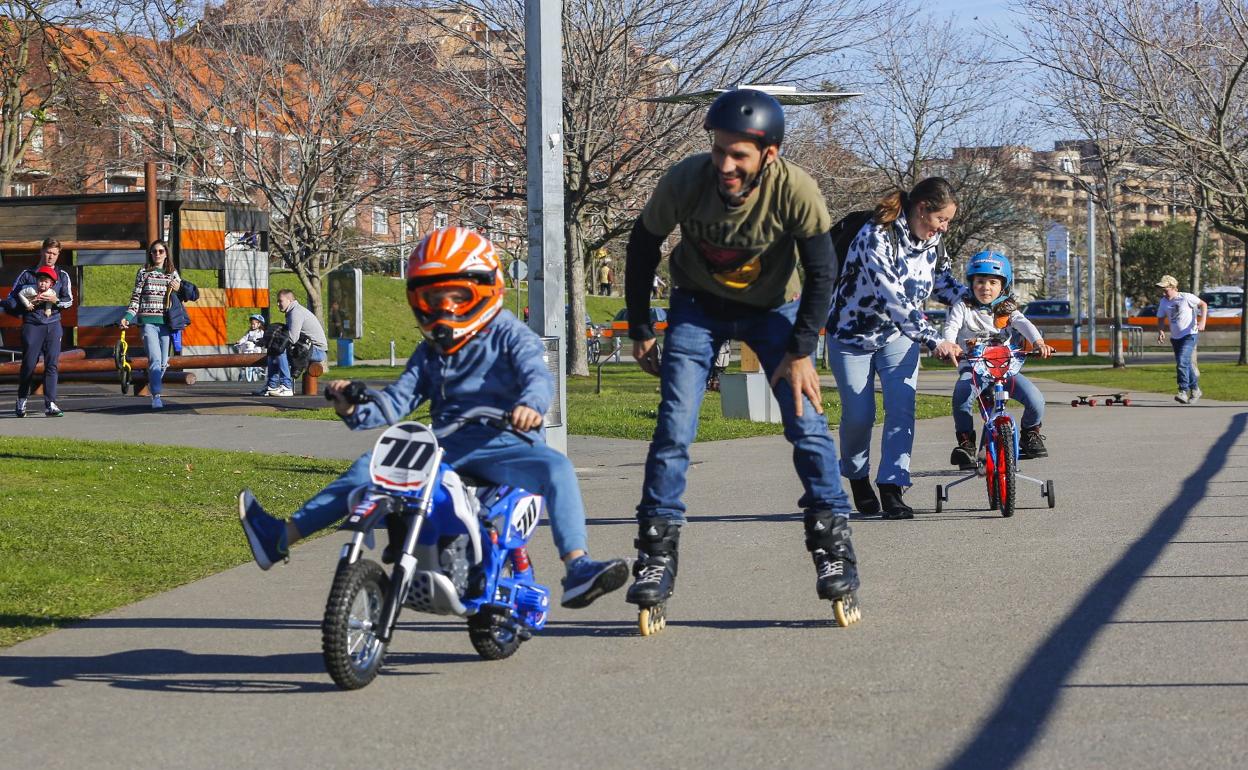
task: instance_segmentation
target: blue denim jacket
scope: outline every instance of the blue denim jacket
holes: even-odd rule
[[[503,310],[461,349],[450,355],[443,355],[427,340],[416,348],[400,378],[380,392],[397,415],[408,415],[426,400],[431,401],[432,424],[438,428],[472,407],[491,406],[505,410],[523,405],[545,415],[552,401],[555,382],[544,361],[544,348],[540,337],[507,310]],[[353,429],[367,429],[385,425],[384,413],[377,404],[362,404],[344,422]]]

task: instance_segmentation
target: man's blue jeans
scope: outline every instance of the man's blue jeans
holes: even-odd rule
[[[588,550],[584,508],[573,465],[567,457],[541,442],[531,445],[514,435],[479,426],[468,426],[440,440],[440,445],[447,451],[443,460],[458,471],[496,483],[519,487],[544,497],[555,544],[561,557],[575,550]],[[341,475],[304,504],[291,518],[302,537],[332,525],[347,514],[347,501],[352,490],[371,481],[369,468],[372,452],[361,456]]]
[[[272,389],[282,386],[289,388],[293,387],[288,355],[284,352],[277,356],[269,355],[267,361],[267,388]],[[324,362],[326,358],[326,352],[317,348],[312,348],[309,357],[309,362]]]
[[[1023,405],[1024,409],[1021,425],[1024,429],[1033,427],[1041,423],[1043,419],[1045,405],[1043,393],[1022,374],[1018,374],[1006,380],[1005,385],[1009,397]],[[961,373],[953,391],[954,426],[956,431],[962,433],[970,433],[974,431],[973,411],[975,410],[975,399],[978,394],[974,386],[972,372],[968,369]],[[981,382],[979,388],[991,387]]]
[[[741,340],[755,351],[769,380],[786,354],[798,305],[796,301],[771,310],[760,310],[726,320],[708,314],[694,294],[676,289],[671,295],[667,332],[663,343],[661,366],[661,398],[656,427],[647,457],[641,502],[637,507],[638,517],[661,517],[683,525],[687,508],[682,501],[689,462],[689,448],[695,437],[708,373],[721,342],[731,339]],[[790,383],[785,379],[772,389],[780,407],[785,436],[792,445],[793,463],[805,491],[797,503],[802,509],[824,509],[848,515],[850,507],[838,476],[836,446],[827,429],[826,419],[807,398],[803,400],[803,416],[797,417]]]
[[[1198,334],[1194,333],[1187,336],[1176,339],[1172,337],[1170,341],[1175,355],[1178,391],[1191,391],[1199,388],[1198,377],[1192,363],[1192,358],[1197,346]]]
[[[867,350],[828,339],[829,365],[836,379],[842,410],[839,432],[842,452],[841,473],[851,480],[866,478],[870,472],[870,446],[876,411],[874,381],[879,376],[885,413],[880,460],[875,483],[909,486],[911,482],[909,471],[915,428],[915,408],[920,345],[902,334],[880,349]]]

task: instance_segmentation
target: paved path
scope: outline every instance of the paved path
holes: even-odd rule
[[[697,445],[688,498],[692,516],[682,542],[681,576],[667,631],[647,640],[634,635],[634,610],[615,595],[579,612],[557,610],[549,627],[506,662],[479,662],[460,622],[406,614],[382,677],[360,693],[339,693],[322,671],[319,621],[341,536],[334,535],[296,547],[292,564],[265,574],[248,564],[0,652],[0,756],[20,767],[125,767],[464,766],[468,767],[1237,768],[1248,766],[1248,549],[1248,404],[1177,405],[1166,396],[1143,396],[1131,408],[1070,409],[1070,386],[1042,383],[1051,405],[1045,427],[1053,457],[1023,464],[1024,472],[1057,481],[1058,506],[1052,511],[1028,488],[1012,520],[985,511],[983,492],[970,483],[957,488],[944,513],[930,513],[936,483],[949,481],[950,419],[927,420],[918,426],[911,501],[926,512],[909,522],[862,519],[853,523],[863,578],[864,622],[845,630],[830,626],[828,605],[817,600],[794,503],[799,493],[784,440],[772,437]],[[160,416],[84,396],[65,399],[74,412],[61,419],[0,419],[0,434],[75,435],[348,457],[370,441],[335,424],[236,416],[218,405],[186,403]],[[629,553],[644,443],[573,438],[570,448],[592,513],[591,541],[598,556]],[[548,536],[539,533],[533,555],[540,576],[555,584],[559,575]],[[938,374],[924,373],[924,389],[948,393]]]

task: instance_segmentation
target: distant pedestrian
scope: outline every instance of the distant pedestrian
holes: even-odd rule
[[[1177,393],[1174,399],[1182,404],[1195,403],[1203,394],[1199,386],[1199,374],[1194,364],[1198,333],[1205,330],[1208,313],[1208,304],[1194,294],[1179,291],[1177,279],[1170,275],[1163,275],[1156,285],[1164,291],[1158,306],[1158,342],[1164,341],[1166,332],[1163,323],[1168,321],[1171,345],[1176,359]]]
[[[135,320],[140,324],[148,361],[147,373],[152,409],[160,409],[164,406],[162,398],[164,373],[167,369],[173,335],[188,325],[189,320],[181,302],[193,301],[199,297],[197,288],[191,282],[182,280],[175,267],[164,240],[155,240],[149,245],[146,263],[136,274],[135,283],[127,310],[119,324],[124,331]]]
[[[283,333],[287,344],[270,347],[267,362],[267,379],[265,387],[257,391],[254,395],[285,397],[293,396],[293,386],[292,371],[300,374],[309,364],[326,360],[328,342],[324,329],[316,315],[299,303],[292,290],[282,289],[278,294],[279,309],[285,314],[285,327]]]
[[[25,417],[27,400],[32,389],[35,369],[41,356],[45,367],[43,380],[45,415],[51,417],[63,416],[63,412],[57,404],[58,365],[62,341],[61,312],[74,304],[69,274],[55,266],[61,250],[61,243],[52,237],[42,241],[39,264],[35,267],[23,270],[14,282],[10,295],[4,302],[6,311],[22,318],[21,338],[22,364],[20,371],[18,395],[14,412],[17,417]]]
[[[599,295],[604,296],[609,296],[611,292],[611,267],[609,262],[603,261],[600,265],[598,271]]]

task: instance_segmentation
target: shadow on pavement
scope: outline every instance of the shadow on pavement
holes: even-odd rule
[[[327,676],[320,652],[289,653],[272,655],[210,654],[191,653],[182,650],[157,648],[134,650],[98,656],[63,656],[43,657],[14,655],[0,656],[0,677],[25,687],[58,687],[64,682],[96,682],[127,689],[234,694],[245,693],[261,694],[338,691]],[[382,676],[432,675],[431,671],[415,671],[411,667],[480,661],[479,656],[467,654],[394,653],[386,656]],[[285,675],[297,679],[274,679],[270,677]],[[302,681],[306,677],[316,681]]]
[[[1066,682],[1091,647],[1099,631],[1109,623],[1140,580],[1151,576],[1147,574],[1188,518],[1192,507],[1206,495],[1212,477],[1223,468],[1229,448],[1244,434],[1248,413],[1235,414],[1228,429],[1211,445],[1201,466],[1182,483],[1174,499],[1157,515],[1151,525],[1101,577],[1036,650],[1006,687],[1005,694],[965,746],[943,766],[945,770],[975,770],[992,767],[1001,770],[1019,765],[1041,736],[1063,689],[1072,686]]]

